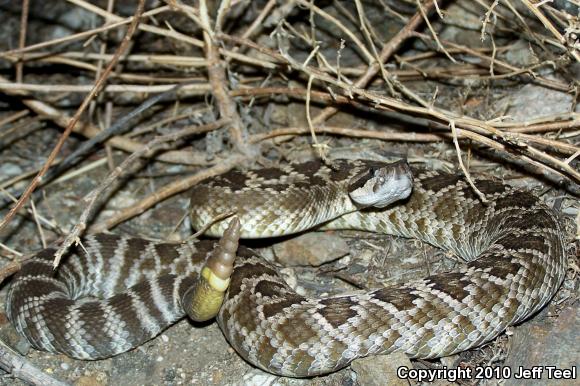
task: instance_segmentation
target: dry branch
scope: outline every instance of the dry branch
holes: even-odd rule
[[[148,143],[139,150],[133,153],[111,172],[107,178],[85,198],[86,204],[84,209],[77,223],[69,233],[55,254],[54,266],[57,267],[63,255],[73,243],[78,241],[86,228],[101,195],[123,174],[128,174],[141,166],[135,161],[140,158],[146,158],[158,151],[168,143],[174,142],[180,138],[194,135],[217,129],[229,122],[226,118],[210,124],[197,127],[183,129],[177,132],[163,136],[158,137]],[[152,202],[155,203],[181,191],[179,187],[185,189],[191,185],[187,183],[193,181],[197,182],[201,181],[200,176],[211,175],[211,172],[201,172],[192,177],[186,179],[180,180],[176,183],[165,187],[162,192],[157,192]],[[213,168],[224,172],[228,170],[229,162],[224,162]],[[129,217],[132,212],[125,210],[122,214]],[[102,227],[96,226],[95,232],[104,231]],[[111,218],[106,222],[110,227],[113,224]],[[236,160],[240,157],[232,157],[232,160]],[[232,163],[230,167],[233,167],[236,163]],[[140,211],[133,214],[141,213]]]
[[[0,367],[12,376],[33,385],[44,386],[66,386],[67,384],[56,379],[50,376],[21,356],[15,353],[6,345],[0,340]]]
[[[134,18],[123,40],[119,46],[113,58],[99,79],[95,83],[94,87],[84,100],[71,120],[51,153],[43,167],[32,181],[18,201],[6,216],[0,221],[0,230],[2,230],[10,221],[27,200],[38,185],[61,149],[66,139],[70,134],[83,113],[88,106],[90,102],[103,87],[108,75],[118,63],[119,58],[125,51],[137,26],[144,9],[144,0],[140,0],[136,9]]]

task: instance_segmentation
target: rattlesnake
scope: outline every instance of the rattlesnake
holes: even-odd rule
[[[337,160],[329,167],[319,161],[251,171],[232,171],[196,186],[192,193],[193,222],[199,227],[211,217],[234,210],[240,220],[242,236],[270,236],[299,231],[324,221],[327,228],[351,228],[415,238],[453,252],[467,262],[459,270],[392,287],[325,298],[307,298],[296,293],[281,278],[276,267],[249,249],[240,246],[230,286],[216,319],[226,338],[243,358],[269,372],[290,376],[308,376],[332,372],[363,356],[400,351],[414,358],[431,358],[448,355],[481,345],[539,310],[551,299],[564,277],[566,264],[563,230],[556,213],[534,195],[492,180],[474,180],[488,202],[483,204],[462,176],[413,168],[414,181],[413,192],[404,202],[381,209],[361,209],[348,198],[348,191],[359,189],[386,170],[381,163]],[[85,253],[78,246],[53,276],[52,264],[53,248],[43,250],[25,264],[9,290],[6,313],[18,331],[37,348],[82,359],[99,359],[122,353],[150,339],[184,315],[182,300],[215,242],[203,239],[179,244],[160,244],[121,236],[93,235],[84,240]],[[208,229],[208,234],[222,234],[227,220]]]

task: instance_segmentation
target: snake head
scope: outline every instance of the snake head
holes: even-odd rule
[[[369,207],[383,208],[396,201],[407,198],[411,194],[413,183],[413,179],[411,171],[406,161],[402,160],[389,164],[385,164],[377,166],[369,166],[351,180],[349,187],[349,195],[351,199],[357,206],[362,208]]]

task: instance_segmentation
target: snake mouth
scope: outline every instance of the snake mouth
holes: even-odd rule
[[[363,208],[370,207],[383,208],[397,201],[407,198],[412,193],[413,177],[409,165],[404,159],[390,164],[384,164],[377,167],[369,167],[352,179],[349,185],[349,195],[351,199],[358,207]]]

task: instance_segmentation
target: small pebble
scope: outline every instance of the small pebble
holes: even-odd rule
[[[252,369],[244,374],[240,381],[237,385],[252,386],[270,386],[275,384],[278,377],[258,369]]]
[[[278,261],[286,266],[319,266],[323,264],[343,257],[349,253],[350,249],[346,242],[336,234],[324,232],[314,232],[305,234],[299,236],[274,245],[274,252]]]
[[[409,359],[404,353],[399,352],[387,355],[380,355],[358,359],[352,362],[351,368],[357,375],[357,383],[361,385],[376,386],[388,385],[399,386],[409,386],[408,380],[399,378],[396,370],[401,367],[414,368]]]
[[[4,176],[13,176],[22,174],[22,168],[19,166],[15,164],[8,162],[0,166],[0,174]]]

